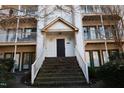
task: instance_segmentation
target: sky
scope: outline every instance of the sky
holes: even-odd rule
[[[0,0],[0,4],[3,5],[124,5],[124,0]]]

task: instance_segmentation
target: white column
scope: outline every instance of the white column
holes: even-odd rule
[[[20,20],[18,16],[17,18],[17,20],[16,31],[15,42],[14,55],[14,61],[16,61],[16,56],[17,50],[17,40],[18,36],[19,24]],[[15,72],[15,64],[16,62],[14,64],[13,72]],[[21,8],[20,4],[18,7],[18,10],[22,9]],[[19,11],[18,14],[19,16]]]
[[[85,48],[84,44],[85,46],[84,41],[84,34],[83,29],[82,25],[83,27],[82,20],[82,16],[80,10],[80,6],[74,6],[74,10],[76,10],[74,12],[75,16],[74,14],[75,20],[75,25],[79,30],[79,31],[75,33],[76,42],[76,46],[78,50],[85,61]]]
[[[40,55],[44,47],[43,46],[44,42],[42,41],[44,41],[44,37],[42,31],[43,26],[44,28],[44,24],[43,13],[46,11],[42,11],[44,7],[44,6],[39,5],[38,8],[38,14],[39,18],[37,20],[37,40],[36,53],[36,57],[37,59]]]

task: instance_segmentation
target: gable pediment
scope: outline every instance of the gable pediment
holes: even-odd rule
[[[70,23],[59,17],[59,18],[56,19],[51,22],[42,29],[42,31],[49,32],[56,32],[59,31],[57,32],[64,31],[78,31],[78,28],[74,26]]]

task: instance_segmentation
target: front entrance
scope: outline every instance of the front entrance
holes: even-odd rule
[[[65,57],[65,40],[63,39],[57,39],[57,57]]]

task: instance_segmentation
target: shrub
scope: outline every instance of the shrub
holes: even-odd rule
[[[14,64],[14,60],[12,59],[0,59],[0,64],[4,66],[3,67],[2,69],[8,72],[10,72],[12,69]]]
[[[87,68],[89,69],[89,75],[90,79],[95,79],[96,75],[96,73],[95,68],[91,67]]]
[[[0,87],[7,87],[9,81],[13,79],[14,79],[14,77],[11,72],[12,67],[13,69],[14,60],[10,59],[0,59]]]
[[[12,59],[5,59],[5,65],[7,66],[7,70],[9,73],[12,69],[14,64],[14,60]]]
[[[110,61],[121,60],[123,60],[124,58],[124,52],[119,52],[121,53],[118,52],[116,52],[110,55],[109,56]]]
[[[115,60],[117,61],[112,61],[105,64],[98,69],[100,70],[97,70],[97,74],[99,79],[103,80],[106,85],[106,86],[111,87],[124,87],[124,60],[120,61],[119,61]]]

